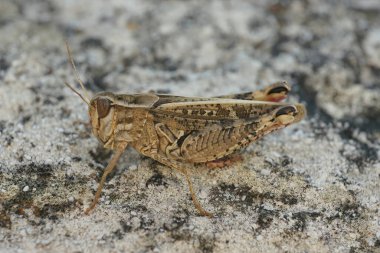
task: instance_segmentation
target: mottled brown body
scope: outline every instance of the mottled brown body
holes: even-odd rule
[[[304,114],[304,109],[302,105],[291,105],[279,103],[219,98],[190,98],[162,95],[149,94],[129,95],[115,95],[111,93],[100,93],[91,101],[90,114],[93,124],[94,133],[106,148],[115,149],[123,148],[129,144],[141,153],[159,161],[169,159],[180,162],[189,163],[199,163],[211,161],[224,157],[245,146],[262,136],[286,125],[275,121],[277,112],[281,109],[288,108],[293,117],[292,124],[302,118]],[[96,113],[98,100],[108,100],[110,108],[108,114],[100,119]]]
[[[300,121],[307,114],[304,106],[300,104],[287,104],[278,102],[286,98],[290,89],[286,82],[277,82],[262,90],[257,91],[211,98],[174,96],[170,95],[159,95],[150,93],[142,94],[116,94],[109,92],[103,92],[96,95],[90,100],[67,83],[65,84],[82,99],[88,106],[92,132],[105,147],[116,151],[103,174],[94,199],[90,207],[86,209],[85,213],[89,213],[96,205],[108,174],[115,168],[119,159],[128,145],[130,145],[142,154],[149,157],[182,173],[186,178],[193,202],[200,214],[211,217],[212,215],[204,209],[197,199],[189,175],[189,166],[200,163],[206,163],[216,167],[227,163],[221,162],[225,157],[246,146],[261,137],[271,132]],[[78,75],[68,44],[66,43],[69,59],[76,75],[77,80],[86,95],[86,90]]]
[[[107,148],[116,150],[116,155],[111,161],[103,176],[94,201],[87,212],[94,208],[107,175],[115,166],[118,159],[129,144],[140,153],[181,172],[186,176],[194,203],[201,214],[210,216],[212,215],[203,209],[196,198],[188,173],[188,168],[194,164],[211,162],[227,156],[246,146],[261,137],[275,130],[300,121],[305,115],[304,105],[298,104],[289,104],[277,102],[285,98],[290,89],[286,82],[278,82],[261,91],[211,98],[201,98],[151,94],[115,94],[107,92],[97,94],[89,103],[89,113],[94,134],[103,144]]]

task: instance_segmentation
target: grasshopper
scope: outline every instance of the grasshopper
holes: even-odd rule
[[[66,43],[69,60],[76,76],[77,81],[86,95],[83,95],[69,84],[64,83],[88,105],[88,111],[93,133],[104,147],[115,151],[101,178],[96,194],[90,206],[85,211],[86,215],[93,210],[99,200],[101,192],[107,177],[114,169],[119,159],[129,144],[140,153],[153,159],[181,173],[185,176],[193,203],[201,215],[212,217],[211,213],[205,210],[197,199],[190,177],[189,167],[201,163],[212,164],[230,155],[269,133],[300,121],[306,114],[306,108],[301,104],[295,104],[281,103],[280,101],[286,98],[290,88],[286,82],[277,82],[259,91],[210,98],[198,97],[187,97],[149,93],[135,94],[117,94],[110,92],[102,92],[89,99],[83,83],[80,79],[69,47]]]

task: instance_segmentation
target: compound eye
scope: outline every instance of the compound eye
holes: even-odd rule
[[[110,100],[103,98],[99,98],[96,100],[97,106],[97,110],[99,118],[103,118],[107,116],[109,112],[111,107],[111,103]]]

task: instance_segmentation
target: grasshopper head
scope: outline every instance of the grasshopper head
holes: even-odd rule
[[[90,120],[92,127],[93,133],[106,147],[108,143],[112,143],[113,139],[113,127],[114,119],[113,121],[115,111],[114,98],[111,93],[101,93],[92,98],[89,104],[89,112]]]

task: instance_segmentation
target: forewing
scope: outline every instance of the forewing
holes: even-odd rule
[[[210,99],[202,98],[170,97],[168,96],[161,100],[161,99],[151,108],[151,112],[155,117],[155,121],[160,122],[175,127],[186,130],[196,130],[215,125],[224,127],[225,126],[230,126],[244,122],[249,122],[258,121],[265,115],[269,114],[278,108],[286,104],[283,103],[275,103],[252,101],[232,99],[220,99],[214,98]],[[169,99],[174,98],[174,101]]]

